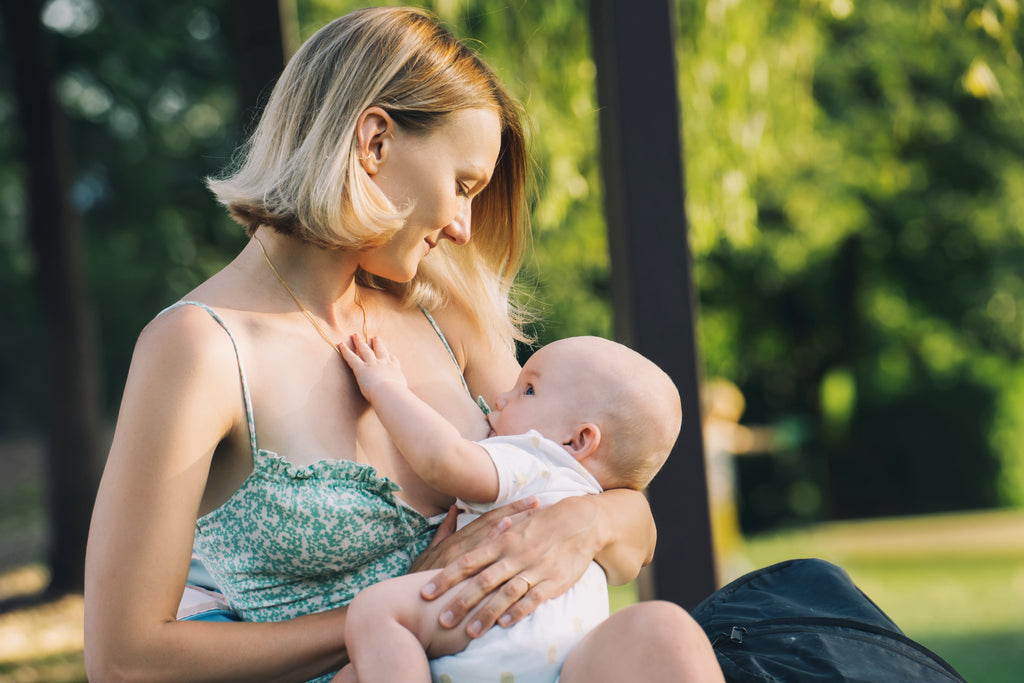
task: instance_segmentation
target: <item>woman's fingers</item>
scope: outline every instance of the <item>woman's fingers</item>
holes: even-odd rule
[[[547,595],[547,588],[550,582],[543,581],[535,585],[531,585],[518,600],[514,602],[498,616],[496,623],[503,627],[510,627],[526,617],[542,603],[551,597]],[[513,583],[518,576],[518,574],[508,583]]]
[[[453,597],[448,596],[439,619],[441,626],[450,628],[466,621],[466,634],[476,638],[497,622],[506,627],[515,624],[533,611],[541,603],[564,592],[582,575],[594,557],[596,541],[592,532],[593,511],[585,495],[568,499],[548,508],[536,509],[537,500],[522,501],[488,513],[452,536],[439,540],[431,552],[430,563],[443,562],[443,567],[420,592],[427,600],[442,595],[461,582]]]
[[[456,530],[458,514],[458,508],[454,505],[450,506],[445,518],[440,525],[429,545],[428,548],[435,548],[443,541],[454,534]]]
[[[428,546],[413,562],[407,573],[411,573],[443,568],[444,564],[439,560],[442,544],[454,534],[456,529],[458,509],[452,505]]]
[[[550,597],[546,593],[546,587],[552,583],[546,580],[536,584],[526,582],[517,573],[483,600],[473,616],[473,620],[467,627],[467,633],[472,637],[477,637],[496,624],[506,627],[511,626],[533,611],[540,604]]]
[[[483,578],[480,571],[500,559],[500,547],[488,544],[477,547],[472,550],[455,555],[453,559],[444,563],[442,571],[436,575],[432,581],[426,585],[421,593],[424,598],[429,600],[441,595],[457,584],[466,579],[479,583]],[[459,594],[462,599],[457,607],[461,607],[467,604],[472,607],[486,591],[482,592],[474,599],[464,596],[465,590]],[[460,616],[464,616],[468,609],[456,609]]]
[[[458,583],[472,576],[495,561],[502,549],[487,543],[501,535],[504,531],[512,527],[513,523],[537,508],[539,502],[536,497],[532,496],[486,513],[453,535],[438,539],[438,534],[429,548],[413,565],[419,571],[432,568],[443,569],[422,592],[422,596],[429,600],[441,595]]]

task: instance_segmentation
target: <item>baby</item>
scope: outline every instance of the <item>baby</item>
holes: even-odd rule
[[[559,340],[538,350],[526,363],[512,389],[498,396],[488,418],[492,433],[480,443],[464,439],[454,427],[410,391],[397,361],[378,337],[369,345],[354,335],[351,348],[339,346],[362,391],[408,464],[429,485],[458,499],[460,528],[488,510],[534,494],[543,506],[569,496],[596,493],[609,488],[643,489],[664,463],[678,435],[681,421],[680,397],[670,378],[652,362],[623,345],[593,336]],[[360,592],[348,608],[345,637],[351,663],[334,680],[344,683],[511,681],[518,683],[556,681],[564,658],[582,636],[608,616],[607,582],[601,567],[593,562],[580,580],[564,594],[541,604],[532,614],[509,628],[493,628],[472,642],[461,628],[443,629],[437,624],[444,599],[426,602],[419,592],[433,573],[418,573],[381,582]],[[526,592],[534,587],[527,577],[517,575]]]

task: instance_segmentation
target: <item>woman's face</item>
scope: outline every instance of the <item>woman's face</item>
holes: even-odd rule
[[[491,179],[500,149],[501,134],[499,116],[489,109],[467,109],[451,114],[440,126],[425,133],[413,133],[394,126],[386,151],[371,178],[398,209],[412,208],[403,228],[384,246],[366,251],[359,265],[368,272],[398,282],[407,282],[416,274],[420,261],[444,238],[458,245],[467,243],[471,236],[471,203]]]

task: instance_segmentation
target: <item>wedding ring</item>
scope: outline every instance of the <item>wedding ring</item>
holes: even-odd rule
[[[525,577],[520,574],[516,574],[511,578],[516,578],[520,579],[526,583],[527,587],[527,592],[532,589],[532,582]]]

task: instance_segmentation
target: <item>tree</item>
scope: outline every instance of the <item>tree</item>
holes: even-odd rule
[[[893,3],[881,0],[786,3],[712,1],[688,6],[683,25],[684,103],[689,176],[688,199],[702,302],[702,345],[711,372],[732,378],[745,390],[751,420],[769,422],[800,418],[811,427],[805,449],[776,461],[777,481],[760,472],[757,496],[774,509],[761,524],[825,516],[849,517],[989,506],[1013,500],[997,496],[995,482],[1016,471],[1016,491],[1023,491],[1021,412],[1022,290],[1016,266],[1022,256],[1020,197],[1022,161],[1020,26],[1016,3],[934,1]]]
[[[54,75],[47,37],[40,22],[41,3],[36,0],[3,3],[5,37],[11,54],[23,144],[22,156],[26,171],[29,236],[37,264],[36,283],[47,322],[49,355],[48,500],[50,531],[50,592],[81,590],[88,527],[103,455],[96,326],[83,260],[81,218],[69,198],[73,164],[66,119],[54,95]]]

